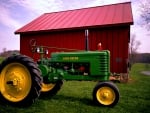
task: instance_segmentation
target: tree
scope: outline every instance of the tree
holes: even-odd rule
[[[131,36],[129,48],[130,52],[129,50],[130,54],[130,59],[129,57],[130,61],[130,69],[131,67],[131,66],[135,63],[138,51],[137,53],[137,51],[139,47],[141,44],[141,42],[137,40],[136,41],[136,36],[137,35],[133,34]]]
[[[141,14],[140,15],[142,19],[141,25],[145,26],[147,30],[150,30],[150,0],[141,0],[140,3],[140,8]]]
[[[7,49],[5,48],[3,48],[3,52],[6,52]]]

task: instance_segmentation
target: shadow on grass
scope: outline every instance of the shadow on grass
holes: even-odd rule
[[[40,97],[40,99],[45,100],[51,100],[52,99],[58,101],[64,101],[77,102],[81,103],[85,105],[91,106],[95,106],[95,104],[92,99],[88,98],[83,97],[85,98],[81,97],[82,98],[78,97],[71,96],[61,95],[57,95],[53,96],[54,97],[50,96]]]

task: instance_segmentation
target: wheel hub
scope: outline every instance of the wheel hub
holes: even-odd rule
[[[8,85],[8,87],[13,87],[14,89],[16,89],[16,92],[21,91],[22,88],[21,87],[23,87],[21,85],[22,82],[23,82],[23,79],[21,79],[21,78],[23,75],[21,75],[21,73],[18,72],[12,72],[12,73],[11,72],[9,76],[10,76],[10,78],[8,78],[9,80],[6,83]],[[19,76],[20,75],[20,76]]]
[[[103,92],[102,97],[106,99],[109,97],[109,93],[107,92]]]
[[[104,105],[109,105],[113,103],[116,97],[115,98],[115,93],[114,92],[111,88],[107,87],[103,87],[98,90],[96,96],[97,94],[97,98],[100,103]]]
[[[17,102],[25,98],[28,93],[29,93],[31,86],[31,81],[30,74],[27,68],[23,65],[19,63],[11,63],[13,64],[9,64],[2,70],[1,77],[1,92],[4,97],[8,100],[13,102]]]

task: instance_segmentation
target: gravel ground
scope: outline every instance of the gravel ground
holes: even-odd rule
[[[150,77],[150,71],[142,71],[141,73],[145,75],[149,75]]]

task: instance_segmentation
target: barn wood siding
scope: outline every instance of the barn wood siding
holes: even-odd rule
[[[102,48],[105,50],[110,50],[111,58],[110,62],[111,64],[111,72],[121,73],[125,73],[127,72],[127,68],[128,52],[128,39],[130,35],[129,34],[130,28],[129,26],[125,26],[123,27],[110,28],[102,29],[94,29],[90,31],[89,42],[90,42],[89,45],[90,50],[96,50],[97,46],[97,45],[100,41],[102,44]]]
[[[110,50],[111,56],[111,72],[121,73],[125,73],[127,72],[127,68],[128,50],[128,42],[130,27],[128,26],[124,26],[124,27],[98,28],[93,29],[89,29],[89,49],[94,51],[97,50],[97,45],[100,41],[102,44],[103,49],[108,50]],[[37,45],[48,46],[52,47],[67,48],[71,49],[84,50],[85,48],[85,31],[83,30],[68,30],[70,31],[49,32],[45,33],[29,34],[22,34],[21,36],[20,45],[20,49],[21,53],[29,56],[34,58],[35,60],[39,59],[39,56],[40,55],[36,54],[33,55],[30,49],[30,41],[31,39],[35,39],[37,43]],[[66,51],[68,50],[63,50],[49,49],[49,53],[48,57],[50,57],[51,52],[55,52]]]
[[[20,49],[21,53],[29,56],[34,58],[36,60],[40,58],[41,57],[37,54],[34,54],[34,57],[31,51],[30,42],[33,38],[34,39],[36,40],[36,44],[42,46],[54,47],[63,48],[73,49],[80,50],[84,50],[85,46],[84,41],[85,41],[84,36],[84,30],[79,30],[81,31],[76,30],[78,31],[73,31],[69,32],[71,31],[59,32],[61,31],[57,32],[49,32],[45,33],[29,34],[25,34],[21,35],[20,44]],[[50,55],[52,52],[69,51],[71,50],[59,49],[47,49],[49,50],[49,54],[48,57],[50,57]]]

